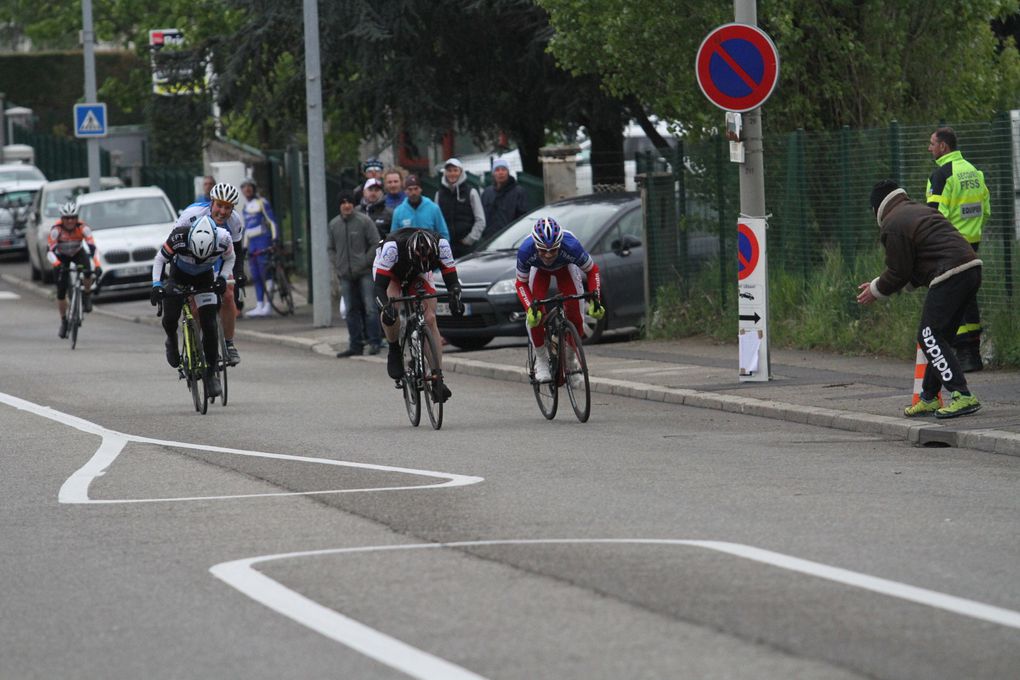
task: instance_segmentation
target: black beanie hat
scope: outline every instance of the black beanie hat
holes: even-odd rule
[[[878,209],[884,199],[892,192],[900,188],[897,182],[890,179],[886,179],[875,184],[870,195],[870,203],[873,213],[877,214]]]

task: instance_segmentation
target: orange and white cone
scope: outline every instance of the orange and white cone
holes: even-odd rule
[[[918,344],[916,353],[914,379],[912,405],[916,404],[920,401],[920,397],[922,389],[924,375],[927,365],[927,361],[920,345]],[[937,397],[941,406],[944,405],[941,392],[941,390]]]

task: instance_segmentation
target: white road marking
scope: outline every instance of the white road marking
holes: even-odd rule
[[[69,477],[61,487],[58,496],[59,503],[78,504],[102,504],[168,502],[333,494],[378,491],[417,490],[463,486],[481,482],[485,478],[427,470],[246,450],[157,439],[117,432],[83,419],[0,392],[0,402],[100,437],[102,441],[96,452],[88,462]],[[325,490],[302,492],[288,492],[161,498],[96,500],[89,498],[88,489],[93,480],[105,474],[129,442],[134,442],[244,456],[398,473],[443,479],[441,483],[401,486]]]
[[[12,291],[0,291],[0,300],[15,300],[20,299],[20,296],[16,293]]]
[[[671,545],[703,548],[797,572],[1008,627],[1020,629],[1020,612],[1010,610],[906,584],[746,545],[720,541],[664,539],[517,539],[513,540],[487,540],[439,543],[382,545],[294,552],[260,556],[216,564],[209,570],[213,575],[259,603],[323,635],[339,642],[381,663],[421,680],[438,680],[481,677],[320,605],[253,569],[256,564],[277,560],[368,552],[506,545],[603,544]]]

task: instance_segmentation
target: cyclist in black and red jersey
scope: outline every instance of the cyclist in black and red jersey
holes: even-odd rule
[[[389,345],[387,368],[389,376],[397,381],[404,375],[399,342],[398,311],[388,299],[418,293],[431,294],[436,292],[433,283],[433,270],[440,269],[449,294],[450,311],[455,315],[463,314],[464,306],[460,298],[460,286],[450,245],[447,240],[428,230],[408,228],[389,234],[378,250],[374,264],[375,296],[380,307],[383,330]],[[436,346],[442,352],[435,315],[436,299],[425,300],[425,318]],[[440,383],[436,396],[437,401],[444,402],[452,395],[445,383]],[[436,368],[441,368],[441,356],[436,358]]]
[[[91,229],[78,219],[78,212],[76,201],[70,201],[60,207],[60,221],[51,228],[48,239],[49,248],[46,259],[58,270],[56,277],[58,309],[61,317],[59,338],[67,338],[68,327],[66,296],[70,278],[69,263],[74,262],[84,271],[82,304],[84,313],[92,311],[91,289],[94,278],[102,274]]]

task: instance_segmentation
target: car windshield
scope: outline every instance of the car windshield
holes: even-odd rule
[[[544,206],[524,215],[482,247],[481,251],[517,250],[521,244],[530,234],[535,222],[542,217],[552,217],[565,229],[573,233],[584,246],[588,247],[590,241],[598,231],[620,208],[620,203],[572,203]]]
[[[29,205],[32,201],[36,192],[32,191],[10,191],[0,195],[0,205],[7,207],[21,207]]]
[[[47,217],[55,217],[59,216],[59,210],[61,206],[70,201],[75,199],[79,196],[89,192],[89,184],[86,182],[83,184],[59,188],[49,188],[44,195],[44,199],[43,214]],[[113,188],[119,185],[105,180],[101,182],[101,188],[106,189]]]
[[[42,172],[36,168],[32,167],[23,167],[25,168],[4,169],[0,171],[0,182],[27,181],[45,181],[46,179]]]
[[[173,222],[175,218],[173,212],[164,200],[157,196],[102,201],[82,205],[79,212],[79,218],[95,231],[105,229],[160,223]]]

